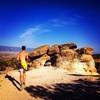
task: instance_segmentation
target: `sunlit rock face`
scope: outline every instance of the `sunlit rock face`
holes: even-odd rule
[[[46,54],[49,48],[49,46],[48,45],[45,45],[41,46],[37,48],[36,48],[31,52],[30,52],[29,56],[32,57],[42,56],[42,55]]]
[[[89,75],[93,75],[91,74],[97,75],[96,70],[94,73],[92,70],[92,72],[88,70],[89,67],[86,62],[82,62],[79,60],[75,60],[77,61],[72,62],[72,66],[74,70],[73,71],[74,74],[78,74]],[[95,66],[94,67],[95,69]]]
[[[53,46],[49,47],[47,55],[48,53],[48,55],[59,54],[60,52],[59,45],[51,45]]]
[[[70,43],[62,45],[61,46],[60,51],[61,49],[61,54],[57,57],[56,64],[57,67],[63,68],[70,72],[74,71],[74,67],[72,65],[75,58],[76,60],[76,56],[77,52],[76,54],[75,49],[77,48],[76,44],[72,43],[68,44]]]
[[[74,52],[72,50],[68,49],[67,50],[63,50],[61,51],[61,55],[58,56],[56,61],[56,65],[61,68],[63,68],[69,70],[71,69],[72,71],[72,67],[71,64],[74,58]]]
[[[49,60],[50,60],[50,56],[49,56],[46,54],[45,54],[39,58],[34,60],[32,63],[32,67],[33,67],[37,68],[42,66],[43,67],[46,61]]]
[[[65,69],[68,74],[75,74],[92,75],[98,75],[97,71],[95,67],[95,63],[93,57],[92,58],[93,50],[93,49],[89,47],[82,48],[78,48],[77,50],[77,45],[74,43],[65,43],[67,44],[57,45],[58,44],[54,45],[50,46],[50,47],[47,45],[40,46],[40,47],[35,49],[35,50],[30,53],[30,57],[33,59],[31,59],[32,63],[32,67],[41,67],[41,66],[43,67],[47,61],[50,61],[48,62],[52,64],[51,65],[56,67],[59,68]]]
[[[67,72],[72,74],[76,74],[91,75],[98,75],[96,68],[95,69],[95,64],[94,60],[92,56],[93,49],[91,48],[83,48],[79,50],[78,49],[78,53],[76,49],[75,51],[75,48],[71,49],[67,47],[66,49],[61,51],[61,54],[62,55],[58,56],[56,63],[57,66],[61,68],[66,69]]]
[[[82,62],[86,63],[86,69],[85,67],[86,72],[90,73],[91,74],[97,74],[97,71],[95,67],[95,63],[93,57],[92,58],[93,49],[91,48],[84,48],[84,53],[81,55],[80,60]]]

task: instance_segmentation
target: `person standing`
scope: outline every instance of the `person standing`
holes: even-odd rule
[[[26,71],[28,66],[27,63],[28,58],[29,60],[28,56],[28,52],[26,50],[26,46],[22,46],[22,51],[18,53],[17,58],[19,65],[20,79],[21,88],[22,90],[25,85],[26,75]]]

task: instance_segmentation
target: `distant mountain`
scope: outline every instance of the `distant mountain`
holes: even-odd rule
[[[17,52],[21,51],[21,48],[19,47],[5,46],[0,46],[0,51],[6,51],[13,52]],[[27,51],[32,51],[34,49],[32,48],[27,48]]]

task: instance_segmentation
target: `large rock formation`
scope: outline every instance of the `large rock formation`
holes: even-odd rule
[[[53,45],[49,47],[48,45],[40,46],[42,47],[37,48],[30,53],[30,56],[32,64],[33,67],[42,66],[40,65],[44,66],[46,62],[52,63],[51,64],[51,65],[56,67],[65,69],[68,73],[77,74],[75,73],[80,74],[90,74],[88,75],[94,74],[92,75],[97,74],[97,71],[95,67],[95,63],[93,58],[92,56],[93,52],[93,48],[89,47],[79,48],[77,50],[77,45],[74,43],[68,43],[64,44],[58,45]]]

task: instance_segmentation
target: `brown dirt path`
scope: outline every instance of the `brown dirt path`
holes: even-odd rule
[[[79,79],[92,81],[92,82],[96,81],[99,77],[86,76],[70,75],[67,74],[66,71],[65,71],[61,69],[55,69],[51,67],[43,67],[38,69],[33,69],[29,71],[27,71],[26,87],[30,87],[31,85],[31,87],[40,86],[48,88],[49,89],[47,90],[52,89],[53,92],[53,89],[52,84],[61,84],[59,83],[67,84],[72,83],[70,84],[75,84],[75,80],[79,80]],[[0,100],[44,100],[44,99],[44,98],[39,95],[40,96],[31,96],[33,95],[29,93],[33,91],[25,91],[28,89],[23,89],[22,91],[18,90],[20,89],[20,86],[18,82],[19,82],[19,72],[17,70],[13,70],[13,71],[8,72],[9,77],[6,77],[5,79],[5,74],[0,75]],[[51,90],[48,92],[52,93]],[[33,90],[35,91],[34,88]],[[45,99],[46,100],[47,100],[49,99]]]

